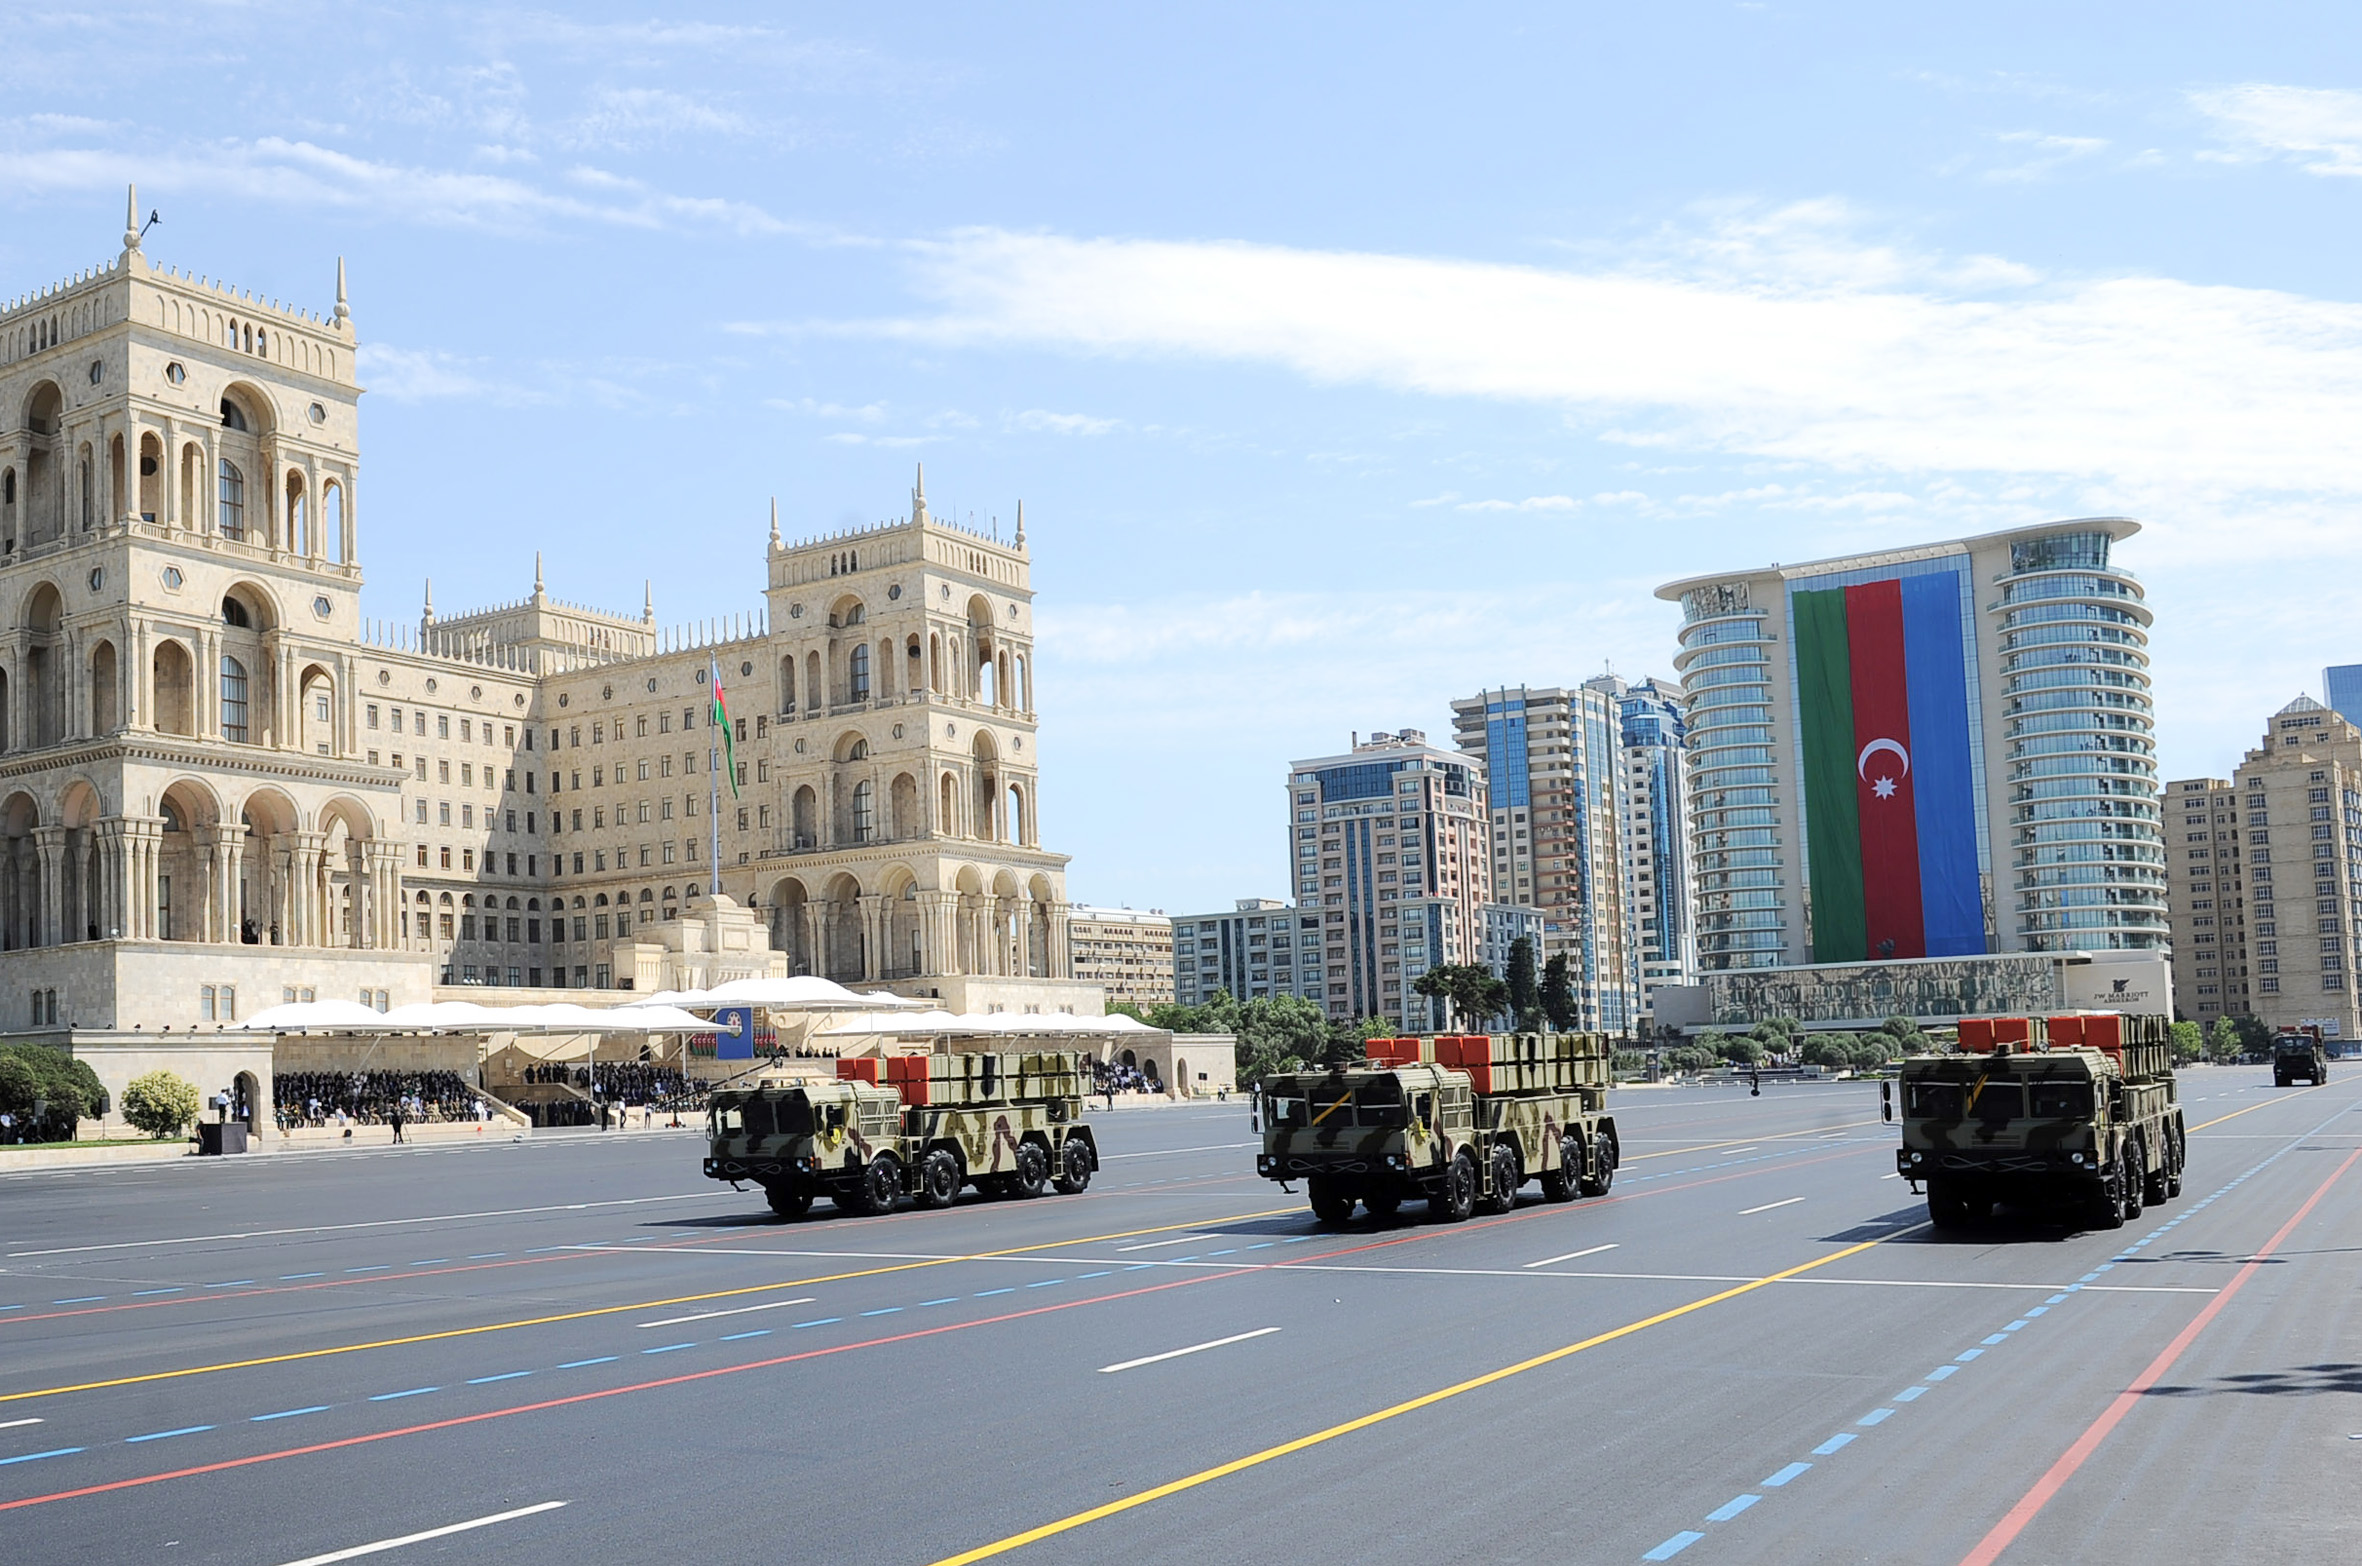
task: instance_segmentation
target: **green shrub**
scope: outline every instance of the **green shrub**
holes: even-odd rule
[[[29,1042],[0,1046],[0,1110],[12,1115],[25,1140],[70,1140],[75,1136],[78,1118],[106,1114],[109,1098],[91,1066],[52,1046]]]
[[[129,1124],[159,1140],[178,1135],[200,1114],[200,1094],[195,1085],[169,1070],[158,1070],[136,1079],[126,1086],[122,1111]]]

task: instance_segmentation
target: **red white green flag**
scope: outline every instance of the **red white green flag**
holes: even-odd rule
[[[722,751],[725,770],[735,799],[739,793],[735,770],[733,725],[726,704],[726,696],[717,663],[709,660],[710,682],[712,693],[712,721],[719,726],[722,736]]]

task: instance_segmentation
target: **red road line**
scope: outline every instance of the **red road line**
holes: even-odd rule
[[[2298,1209],[2129,1385],[2120,1393],[2006,1515],[1965,1556],[1960,1566],[1990,1566],[2072,1477],[2122,1419],[2161,1378],[2202,1331],[2357,1161],[2362,1161],[2362,1149],[2357,1149],[2326,1178]]]

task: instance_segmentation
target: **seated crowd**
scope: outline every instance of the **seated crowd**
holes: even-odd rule
[[[406,1072],[381,1070],[361,1072],[282,1072],[273,1074],[273,1095],[281,1131],[300,1126],[321,1127],[337,1123],[384,1124],[398,1110],[407,1121],[472,1121],[487,1118],[490,1110],[480,1093],[452,1071]]]

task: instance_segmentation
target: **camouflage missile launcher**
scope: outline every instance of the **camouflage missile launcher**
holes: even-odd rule
[[[1960,1229],[1987,1217],[1998,1202],[2073,1206],[2094,1227],[2113,1229],[2181,1192],[2186,1140],[2164,1017],[2087,1014],[2048,1018],[1965,1019],[1959,1026],[1959,1052],[1912,1057],[1899,1064],[1902,1133],[1897,1170],[1918,1189],[1924,1184],[1931,1220],[1939,1227]]]
[[[1066,1194],[1084,1190],[1100,1164],[1092,1131],[1080,1121],[1082,1082],[1079,1057],[1071,1053],[963,1052],[839,1060],[839,1080],[759,1079],[753,1088],[721,1091],[713,1095],[705,1173],[713,1179],[761,1184],[777,1214],[801,1217],[816,1196],[828,1195],[841,1210],[890,1213],[907,1195],[922,1207],[948,1207],[966,1185],[988,1196],[1037,1197],[1047,1184]]]
[[[1458,1035],[1372,1040],[1362,1063],[1267,1076],[1257,1086],[1257,1110],[1263,1141],[1257,1173],[1276,1181],[1306,1180],[1312,1209],[1324,1223],[1349,1220],[1357,1202],[1377,1218],[1391,1216],[1405,1199],[1424,1200],[1437,1221],[1460,1222],[1478,1208],[1509,1212],[1523,1183],[1537,1178],[1551,1202],[1608,1191],[1621,1153],[1614,1124],[1603,1112],[1612,1056],[1603,1038],[1591,1034]]]
[[[2272,1059],[2275,1086],[2286,1087],[2301,1077],[2313,1086],[2325,1083],[2328,1058],[2322,1031],[2318,1026],[2307,1025],[2293,1029],[2284,1029],[2275,1035],[2272,1044]]]

